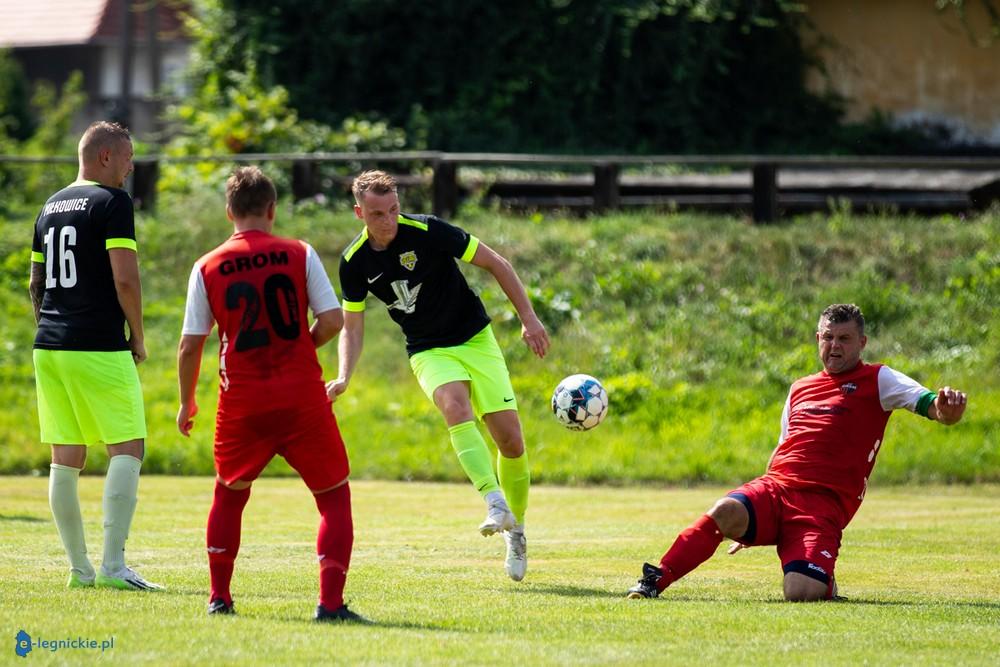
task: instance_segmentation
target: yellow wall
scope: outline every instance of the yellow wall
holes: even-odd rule
[[[806,0],[807,14],[816,29],[803,35],[807,44],[817,44],[817,32],[824,38],[819,49],[828,73],[828,81],[815,74],[809,84],[816,90],[828,85],[849,99],[849,120],[862,119],[875,107],[904,120],[938,120],[962,128],[975,138],[1000,145],[1000,39],[989,45],[989,20],[977,0],[966,1],[973,38],[952,9],[942,13],[936,12],[934,0]]]

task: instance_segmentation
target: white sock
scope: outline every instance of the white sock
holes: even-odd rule
[[[488,493],[483,497],[488,507],[499,506],[509,511],[509,507],[503,494],[500,490]]]
[[[49,498],[50,506],[59,535],[70,562],[71,568],[82,580],[94,580],[95,572],[88,558],[78,494],[78,481],[81,470],[77,468],[54,463],[50,465],[49,486]]]
[[[129,455],[119,455],[111,457],[105,483],[103,500],[104,518],[104,548],[102,570],[105,574],[111,574],[125,568],[124,551],[125,543],[128,536],[137,500],[137,490],[141,460]]]

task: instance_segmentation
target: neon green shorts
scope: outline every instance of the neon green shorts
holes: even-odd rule
[[[485,414],[506,410],[517,410],[517,405],[508,370],[501,350],[490,325],[486,327],[463,344],[450,347],[435,348],[417,353],[410,357],[410,365],[425,394],[433,401],[434,391],[443,384],[458,381],[470,382],[471,404],[478,419]]]
[[[135,364],[129,351],[104,352],[33,349],[41,442],[49,444],[115,444],[147,437],[141,386]]]

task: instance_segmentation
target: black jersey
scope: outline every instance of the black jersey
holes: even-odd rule
[[[125,335],[125,317],[117,297],[108,251],[112,248],[136,248],[133,203],[126,191],[88,181],[77,181],[49,198],[36,218],[32,248],[32,261],[43,265],[45,277],[35,348],[90,351],[117,351],[129,349]]]
[[[384,251],[374,250],[368,242],[367,228],[344,250],[339,270],[344,310],[356,312],[364,311],[366,294],[371,293],[387,305],[389,314],[401,327],[406,337],[406,348],[409,355],[432,348],[455,346],[465,342],[488,325],[490,320],[481,301],[468,285],[455,260],[471,261],[479,244],[479,240],[461,229],[433,216],[400,214],[397,235]]]

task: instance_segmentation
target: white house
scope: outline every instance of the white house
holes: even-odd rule
[[[189,57],[190,43],[183,32],[183,14],[190,10],[187,0],[31,0],[0,0],[0,48],[9,48],[31,81],[47,80],[61,87],[74,69],[82,72],[89,103],[76,123],[82,128],[94,120],[108,118],[125,121],[139,138],[153,138],[162,97],[157,95],[169,85],[176,85]],[[125,26],[130,26],[131,39],[125,40]]]

